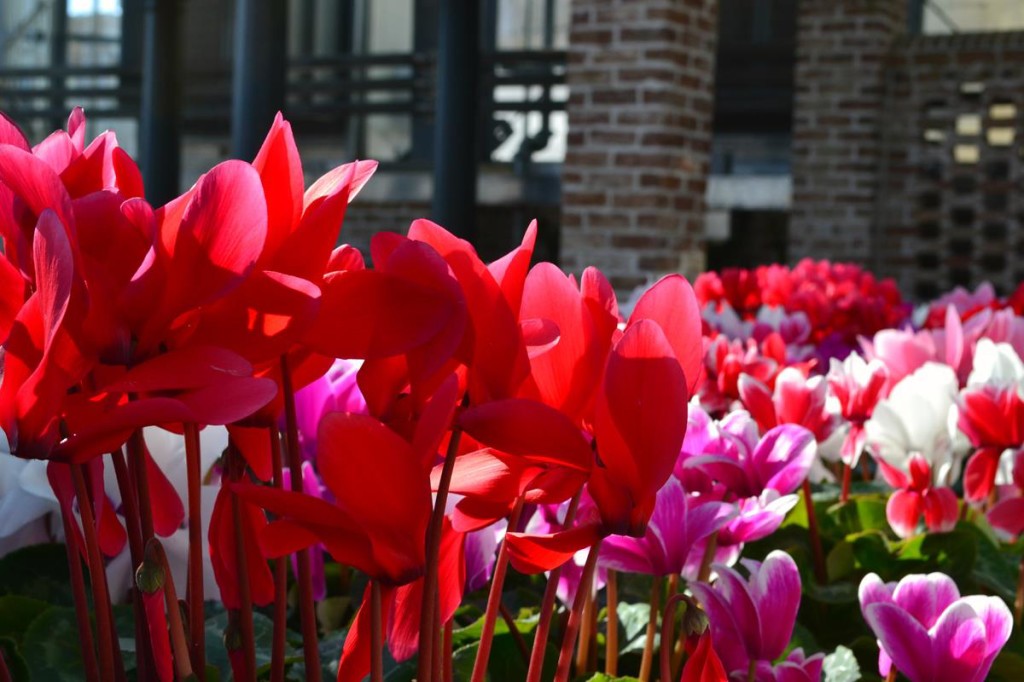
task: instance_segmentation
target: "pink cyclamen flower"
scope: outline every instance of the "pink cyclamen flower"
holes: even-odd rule
[[[787,553],[777,550],[770,553],[763,563],[743,561],[749,572],[749,579],[744,579],[736,570],[720,565],[714,566],[719,577],[713,586],[700,583],[691,584],[691,588],[708,613],[715,649],[729,675],[739,674],[745,679],[751,662],[765,662],[769,665],[783,654],[790,641],[800,602],[801,590],[800,573],[794,561]]]
[[[864,423],[871,417],[877,403],[881,399],[888,380],[888,371],[885,365],[875,359],[867,363],[861,356],[852,352],[843,362],[833,359],[827,377],[829,385],[839,402],[842,417],[850,423],[850,430],[843,443],[840,454],[842,461],[850,467],[856,466],[865,444],[865,436]]]
[[[984,680],[996,656],[1009,638],[1012,626],[1012,615],[1004,602],[998,597],[978,596],[961,597],[957,586],[949,576],[941,573],[908,575],[896,583],[884,583],[876,574],[870,573],[860,583],[859,596],[862,614],[879,641],[879,674],[885,678],[893,665],[912,682],[974,682]]]
[[[805,427],[812,432],[818,442],[825,441],[835,428],[835,418],[826,410],[827,384],[823,376],[806,377],[799,369],[788,367],[780,372],[776,378],[774,390],[755,378],[745,374],[740,376],[738,385],[741,401],[761,428],[766,431],[780,424],[794,424]]]
[[[687,470],[695,470],[701,474],[704,481],[714,481],[714,487],[721,489],[722,494],[733,499],[759,496],[768,488],[783,494],[791,493],[799,487],[808,474],[816,452],[816,442],[813,434],[803,427],[791,424],[776,426],[759,438],[757,425],[747,412],[738,409],[716,423],[697,418],[695,422],[704,426],[703,430],[695,433],[693,439],[684,439],[683,452],[676,467],[677,477],[681,472],[683,480],[699,479]]]
[[[996,531],[1015,541],[1024,531],[1024,448],[1003,453],[1000,475],[996,480],[997,486],[996,502],[987,513],[988,521]],[[1005,468],[1011,469],[1005,473]]]
[[[656,576],[664,576],[681,573],[695,544],[721,528],[736,514],[734,506],[726,503],[705,500],[697,496],[687,495],[681,483],[673,476],[658,493],[653,514],[643,537],[611,536],[604,541],[599,561],[602,566],[613,569]]]
[[[324,567],[324,556],[325,548],[322,543],[311,545],[309,554],[313,596],[314,601],[323,601],[326,597],[326,583]],[[323,499],[327,496],[327,492],[309,461],[303,461],[301,465],[302,491],[307,495],[314,498]],[[284,468],[282,481],[284,490],[291,490],[291,471]],[[293,554],[291,558],[293,574],[299,576],[297,555]]]

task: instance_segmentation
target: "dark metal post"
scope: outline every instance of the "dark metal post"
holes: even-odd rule
[[[287,23],[287,8],[285,0],[236,0],[234,34],[234,54],[231,127],[233,156],[247,160],[255,157],[277,112],[284,108],[285,98]]]
[[[181,0],[147,0],[146,6],[142,93],[140,156],[147,197],[154,206],[161,205],[178,195],[181,158],[183,82],[182,73],[182,34],[183,6]]]
[[[475,239],[477,160],[476,148],[479,46],[479,3],[459,0],[438,0],[439,26],[437,77],[437,100],[435,120],[433,218],[452,232],[471,241]]]
[[[67,115],[65,111],[65,79],[63,71],[67,65],[67,0],[54,0],[52,8],[52,17],[50,41],[50,64],[53,74],[50,81],[51,93],[52,127],[56,129],[62,128]]]
[[[907,30],[909,35],[919,35],[922,34],[925,5],[927,0],[908,0],[908,23]]]
[[[143,39],[145,12],[143,0],[122,0],[120,61],[122,72],[120,77],[119,106],[121,110],[139,110],[140,102],[141,67],[143,59]]]

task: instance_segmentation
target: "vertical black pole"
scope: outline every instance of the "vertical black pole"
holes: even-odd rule
[[[67,65],[67,0],[54,0],[52,8],[52,18],[50,42],[50,66],[54,73],[51,77],[51,109],[53,113],[51,125],[55,129],[62,128],[67,115],[65,111],[65,79],[62,72]]]
[[[920,35],[923,30],[923,25],[925,4],[926,0],[908,0],[908,23],[907,30],[909,35]]]
[[[235,0],[234,53],[231,126],[232,136],[232,155],[249,161],[256,155],[277,111],[284,109],[286,72],[287,8],[285,0]]]
[[[122,0],[121,32],[120,43],[120,62],[122,73],[120,77],[121,91],[118,96],[121,110],[139,110],[140,100],[141,67],[143,59],[143,39],[145,11],[143,0]]]
[[[147,0],[146,5],[142,92],[140,154],[147,197],[154,206],[161,205],[178,195],[181,157],[183,83],[182,48],[181,36],[183,7],[181,0]]]
[[[460,0],[438,0],[439,24],[437,79],[437,101],[435,119],[433,219],[454,233],[471,241],[475,239],[477,159],[476,148],[479,42],[479,3]]]

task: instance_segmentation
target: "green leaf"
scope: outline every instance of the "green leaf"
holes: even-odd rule
[[[53,605],[72,607],[74,605],[66,552],[63,544],[52,543],[27,546],[0,559],[0,594],[15,594],[40,600]]]
[[[231,671],[230,661],[224,641],[224,632],[228,623],[228,616],[227,612],[221,612],[206,620],[205,625],[207,663],[217,669],[220,675],[220,679],[225,681],[233,679]],[[258,669],[270,662],[273,636],[273,620],[256,611],[253,615],[253,624],[254,640],[256,651],[255,662]],[[296,655],[294,650],[289,650],[286,646],[286,658]]]
[[[834,519],[841,532],[849,534],[873,530],[886,531],[889,527],[885,514],[886,502],[886,497],[872,495],[852,497],[847,503],[835,505],[829,508],[827,513]]]
[[[25,661],[35,680],[45,680],[49,682],[76,682],[85,678],[84,666],[76,617],[73,609],[65,607],[52,607],[41,614],[29,625],[24,635],[22,650]]]
[[[860,668],[852,650],[844,646],[838,646],[835,651],[824,658],[822,671],[824,682],[854,682],[861,678]]]
[[[611,677],[603,673],[596,673],[585,681],[587,682],[639,682],[638,678],[630,676]]]
[[[856,569],[856,560],[852,544],[844,539],[836,544],[828,554],[826,561],[827,576],[830,582],[841,579],[851,574]]]
[[[1024,657],[1016,653],[1003,651],[995,660],[989,674],[986,679],[990,682],[1017,682],[1024,679]]]
[[[646,603],[627,604],[619,603],[617,611],[619,624],[623,628],[625,636],[621,641],[620,654],[627,654],[633,652],[642,652],[645,645],[646,630],[650,616],[650,605]]]
[[[28,625],[43,613],[51,608],[49,604],[40,600],[17,595],[7,595],[0,598],[0,636],[6,636],[11,638],[16,642],[20,644],[25,633]]]
[[[12,637],[0,637],[0,655],[3,656],[14,682],[30,682],[31,675],[27,664],[19,649],[17,642]]]

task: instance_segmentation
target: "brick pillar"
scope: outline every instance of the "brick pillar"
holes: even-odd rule
[[[561,262],[567,269],[578,272],[591,263],[601,268],[618,291],[627,291],[653,276],[680,271],[692,276],[704,265],[703,219],[711,130],[714,53],[717,24],[717,0],[613,0],[573,0],[568,63],[569,103],[569,138],[563,173]]]
[[[793,204],[789,233],[789,257],[792,262],[804,257],[831,258],[873,264],[872,234],[876,227],[883,125],[884,83],[884,61],[895,39],[906,28],[906,0],[799,0],[793,139]]]

